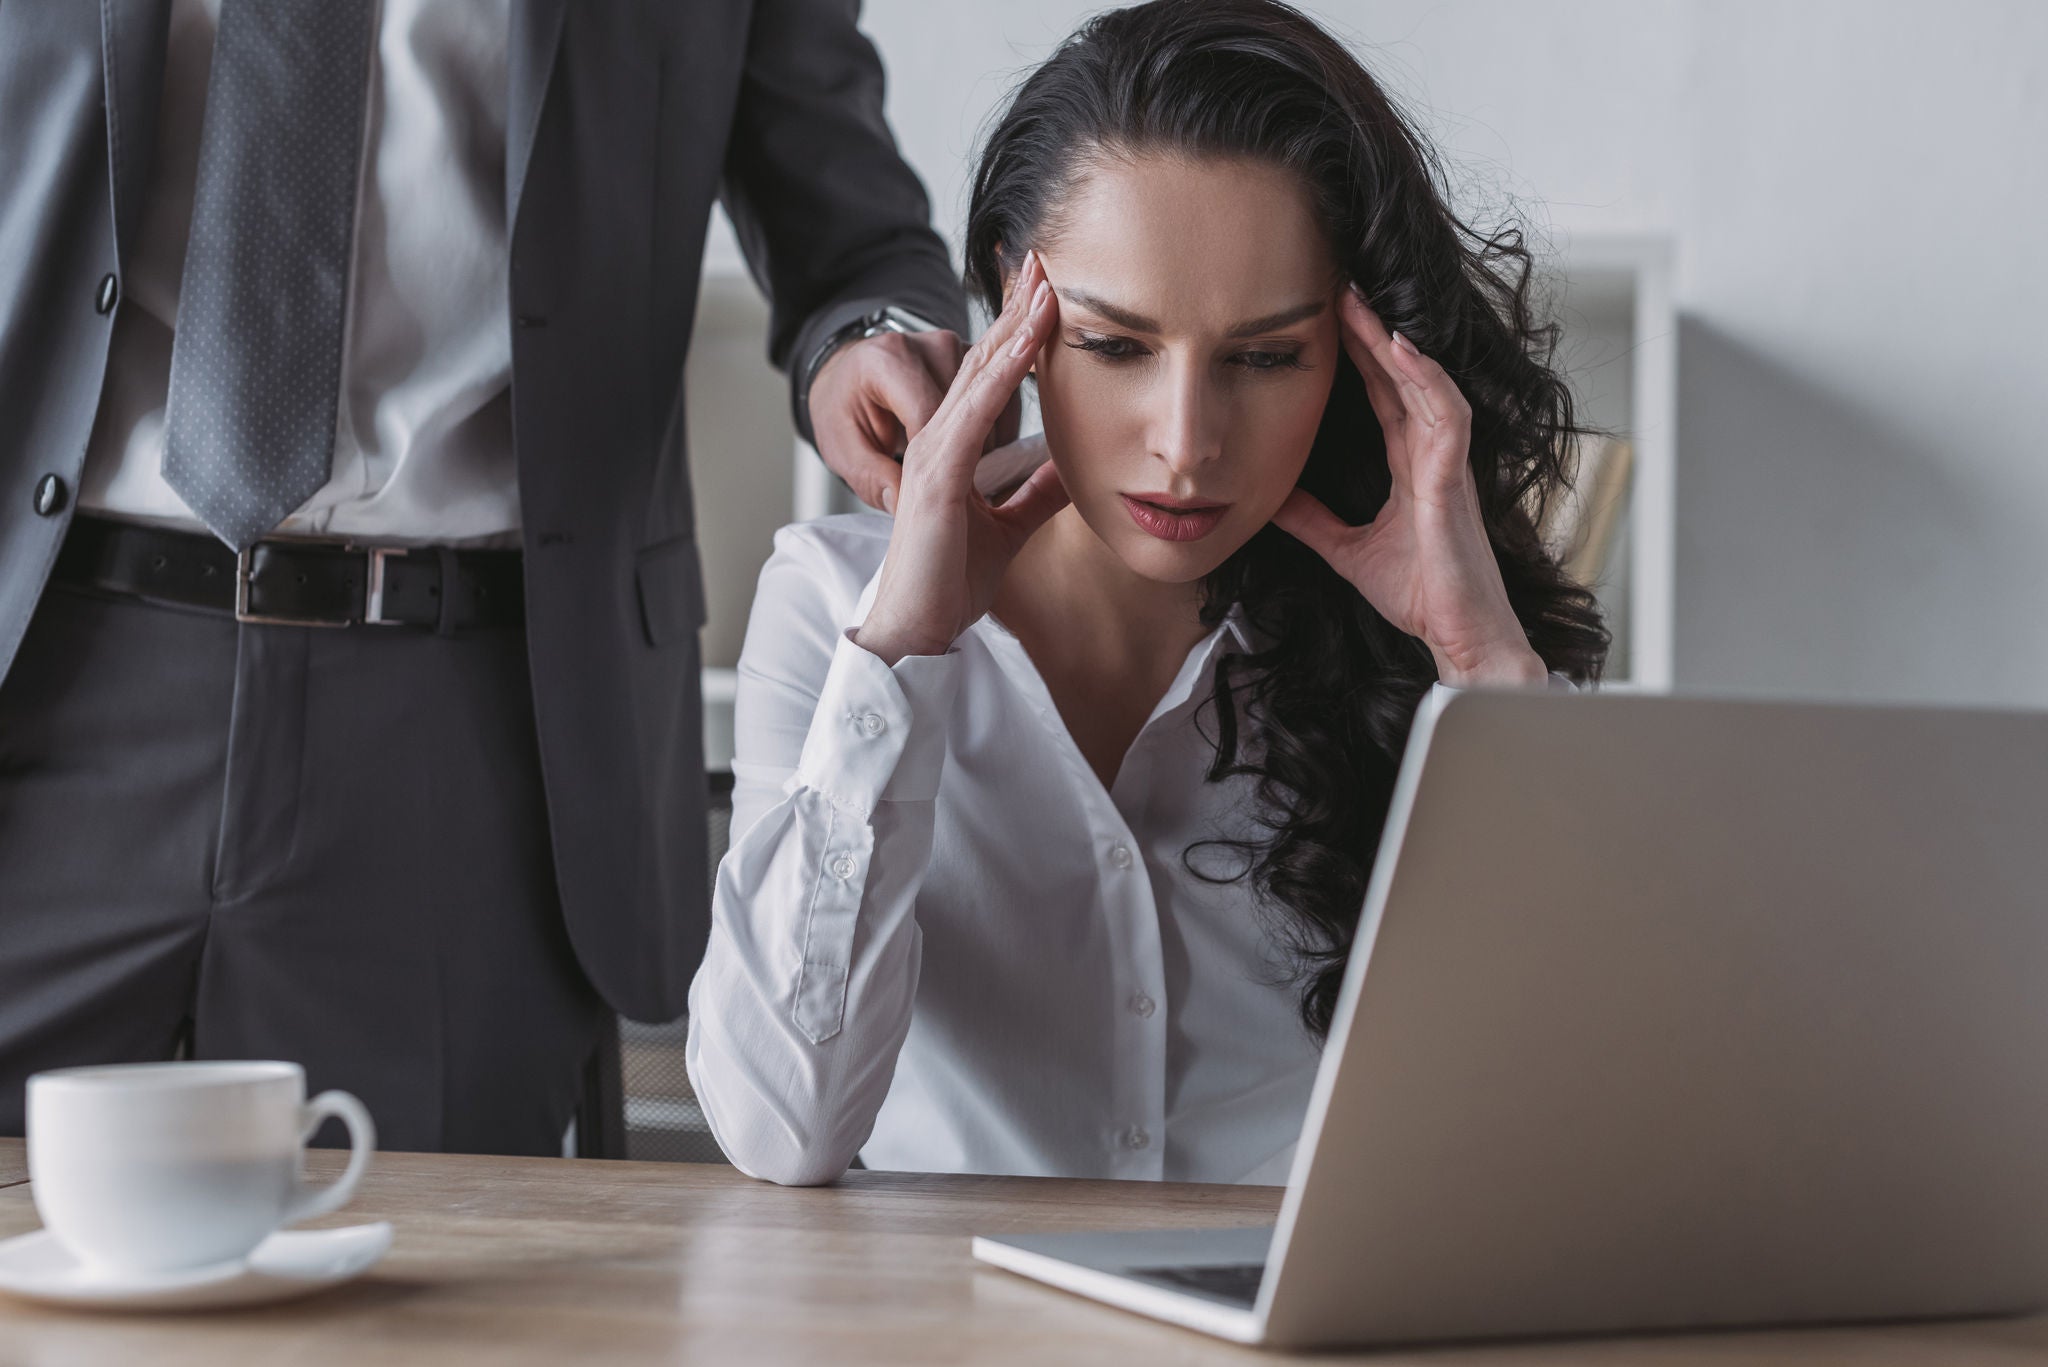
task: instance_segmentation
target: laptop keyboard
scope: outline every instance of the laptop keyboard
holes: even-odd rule
[[[1191,1266],[1172,1266],[1129,1269],[1129,1276],[1208,1296],[1248,1308],[1254,1306],[1265,1271],[1264,1263]]]

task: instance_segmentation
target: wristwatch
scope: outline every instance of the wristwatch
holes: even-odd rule
[[[907,309],[891,305],[860,315],[828,334],[813,352],[805,365],[798,387],[796,408],[801,437],[815,445],[809,409],[809,396],[812,383],[827,361],[841,348],[849,343],[889,332],[908,334],[939,329],[939,325]]]

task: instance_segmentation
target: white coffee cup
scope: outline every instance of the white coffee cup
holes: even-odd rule
[[[279,1227],[335,1210],[350,1200],[376,1145],[372,1120],[361,1102],[346,1092],[328,1091],[306,1102],[304,1070],[296,1063],[273,1061],[189,1061],[61,1069],[32,1075],[27,1088],[27,1141],[32,1197],[45,1225],[71,1254],[95,1270],[118,1274],[156,1273],[195,1268],[242,1258]],[[305,1183],[301,1170],[306,1139],[329,1116],[341,1118],[350,1133],[352,1155],[340,1180],[321,1187]]]

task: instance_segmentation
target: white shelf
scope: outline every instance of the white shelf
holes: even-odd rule
[[[1611,682],[1634,691],[1668,691],[1672,684],[1675,563],[1675,473],[1678,334],[1673,283],[1674,251],[1670,240],[1659,236],[1576,234],[1560,246],[1543,271],[1558,291],[1558,321],[1564,326],[1563,361],[1582,403],[1582,418],[1630,441],[1634,451],[1625,531],[1626,582],[1602,588],[1624,663]]]
[[[704,760],[707,771],[721,771],[730,769],[733,753],[733,708],[737,687],[737,673],[734,668],[708,667],[702,671],[701,681],[704,735]]]

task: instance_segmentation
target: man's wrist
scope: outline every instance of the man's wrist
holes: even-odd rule
[[[815,429],[810,412],[810,396],[816,381],[830,360],[851,343],[887,332],[910,333],[937,330],[939,325],[909,310],[889,305],[859,315],[829,332],[812,351],[799,374],[796,392],[796,417],[800,435],[815,445]]]

